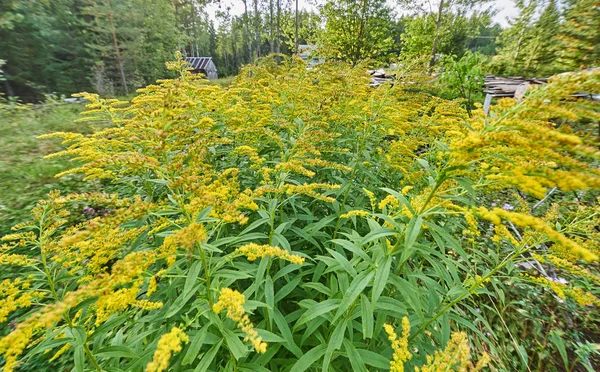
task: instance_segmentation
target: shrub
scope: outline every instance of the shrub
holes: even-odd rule
[[[5,371],[40,360],[67,360],[77,370],[234,370],[271,371],[407,369],[432,370],[456,368],[478,370],[491,360],[498,369],[512,370],[512,361],[528,355],[503,333],[503,311],[492,309],[508,300],[513,287],[548,288],[562,298],[555,306],[581,304],[581,312],[597,310],[597,276],[593,266],[600,252],[598,232],[592,224],[599,216],[593,193],[600,185],[597,148],[585,138],[552,127],[550,117],[598,117],[593,108],[568,98],[569,90],[598,89],[598,71],[562,76],[519,103],[503,100],[488,119],[477,109],[471,117],[455,102],[405,90],[402,84],[371,89],[363,68],[329,63],[308,71],[300,60],[288,60],[280,65],[269,59],[245,68],[229,88],[211,85],[188,73],[181,61],[169,65],[182,76],[144,88],[130,104],[83,94],[90,102],[85,120],[109,120],[113,125],[93,134],[55,133],[70,147],[56,155],[77,159],[82,165],[65,173],[83,173],[87,179],[110,179],[123,193],[110,195],[99,192],[65,195],[53,192],[33,210],[33,220],[14,226],[15,233],[4,237],[0,263],[10,266],[0,290],[0,321],[11,322],[0,342]],[[559,280],[558,273],[571,275],[568,283]],[[573,190],[583,201],[572,203]],[[558,189],[546,200],[549,188]]]
[[[443,59],[442,68],[440,79],[443,86],[464,100],[464,106],[470,116],[471,110],[475,107],[474,102],[482,95],[480,93],[485,81],[481,66],[483,63],[483,58],[477,53],[473,53],[468,51],[459,59],[455,56],[447,56]]]

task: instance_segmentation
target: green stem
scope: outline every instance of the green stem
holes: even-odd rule
[[[443,183],[445,180],[445,178],[438,182],[436,180],[436,184],[435,186],[429,194],[422,207],[418,213],[418,215],[421,215],[424,211],[431,200],[434,197],[435,193]]]
[[[207,298],[210,308],[212,309],[214,303],[213,300],[211,290],[211,280],[209,268],[205,253],[203,249],[199,243],[198,246],[200,255],[203,265],[205,273],[207,293]]]
[[[82,346],[84,346],[84,350],[87,355],[89,358],[92,364],[97,371],[102,371],[102,369],[93,355],[87,343],[87,342]]]

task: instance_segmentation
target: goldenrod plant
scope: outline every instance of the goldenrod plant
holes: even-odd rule
[[[521,101],[501,100],[487,117],[479,105],[469,114],[459,103],[432,96],[422,84],[388,84],[372,89],[364,67],[330,62],[308,70],[302,60],[267,58],[244,68],[229,88],[211,84],[189,72],[181,59],[168,65],[181,76],[143,88],[131,102],[107,100],[86,92],[80,95],[90,102],[82,120],[104,121],[104,127],[92,134],[56,133],[41,138],[62,138],[67,149],[51,156],[77,160],[74,167],[60,175],[79,173],[87,180],[108,179],[120,193],[51,194],[32,210],[32,219],[16,225],[0,249],[0,326],[0,364],[6,372],[43,364],[49,371],[58,360],[75,371],[357,371],[520,370],[530,366],[562,366],[561,356],[576,355],[575,340],[560,347],[547,338],[557,321],[540,333],[514,333],[531,317],[518,320],[513,309],[523,288],[530,288],[571,319],[585,317],[597,325],[600,240],[597,193],[600,187],[599,152],[595,138],[573,132],[568,124],[582,117],[598,120],[598,104],[569,97],[572,91],[600,91],[600,70],[555,77]],[[522,345],[529,338],[546,337],[546,357]],[[519,304],[521,312],[547,311],[533,302]]]

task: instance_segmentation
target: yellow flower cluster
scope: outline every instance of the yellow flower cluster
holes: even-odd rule
[[[160,338],[152,361],[147,364],[146,368],[146,372],[162,372],[168,368],[169,361],[173,353],[181,352],[182,348],[181,343],[188,343],[188,337],[182,330],[174,326],[171,331]]]
[[[565,284],[542,277],[535,277],[527,275],[526,277],[532,281],[550,289],[561,299],[571,298],[582,306],[586,306],[593,305],[600,308],[600,299],[595,296],[591,293],[585,291],[578,287],[571,288]]]
[[[534,258],[541,262],[547,262],[551,263],[555,266],[581,278],[585,278],[600,285],[600,276],[595,274],[591,272],[585,268],[575,264],[563,258],[558,257],[550,254],[545,256],[542,256],[537,254],[533,254]]]
[[[513,222],[516,226],[523,227],[528,227],[540,232],[556,243],[564,247],[576,255],[588,261],[593,261],[598,260],[598,255],[583,247],[574,241],[569,239],[546,224],[542,219],[521,213],[507,211],[500,208],[496,208],[489,210],[484,207],[480,207],[475,210],[477,214],[497,225],[501,224],[503,219]]]
[[[362,210],[353,210],[341,215],[340,214],[340,218],[350,218],[356,216],[362,217],[366,217],[370,215],[372,213]]]
[[[32,305],[32,301],[43,297],[43,293],[41,292],[29,290],[30,286],[30,281],[23,281],[18,278],[13,281],[6,279],[0,282],[0,323],[3,323],[7,318],[10,313],[20,308],[26,308]]]
[[[240,146],[236,147],[233,153],[235,154],[248,156],[251,162],[253,163],[252,168],[254,168],[258,167],[264,163],[264,159],[260,157],[257,150],[256,149],[246,145],[242,145],[244,146]]]
[[[465,371],[475,372],[480,371],[492,360],[488,354],[483,354],[475,365],[472,364],[469,343],[466,333],[462,332],[456,332],[451,335],[451,338],[444,350],[435,352],[434,356],[427,355],[427,364],[420,367],[415,368],[415,372],[422,372]]]
[[[202,225],[198,223],[194,222],[178,230],[173,234],[166,238],[164,243],[166,246],[177,245],[186,251],[191,252],[194,248],[195,244],[199,244],[203,242],[206,238],[206,231]]]
[[[254,261],[259,258],[270,257],[274,257],[291,262],[291,263],[300,265],[304,263],[305,259],[301,256],[295,255],[281,248],[268,245],[262,245],[251,243],[240,247],[236,249],[236,252],[242,255],[246,256],[249,261]]]
[[[228,317],[236,322],[238,326],[246,335],[245,341],[250,341],[257,353],[265,353],[266,351],[267,345],[257,333],[244,310],[243,305],[245,302],[245,298],[243,294],[235,290],[228,288],[223,288],[221,291],[218,302],[213,305],[213,311],[218,314],[227,309],[227,317]]]
[[[313,183],[311,184],[297,185],[293,185],[287,184],[281,187],[282,192],[284,192],[288,195],[304,195],[309,196],[315,199],[331,203],[332,203],[336,200],[332,197],[330,197],[316,191],[317,189],[332,190],[340,189],[340,185],[334,185],[319,183]]]
[[[380,201],[378,205],[379,209],[383,211],[385,207],[389,205],[392,209],[400,207],[399,206],[399,202],[397,198],[392,195],[387,195],[385,198]]]
[[[374,193],[371,191],[365,188],[363,188],[362,191],[366,194],[369,199],[372,211],[374,212],[376,211],[377,199]]]
[[[389,341],[392,343],[393,354],[393,358],[390,362],[390,372],[404,372],[404,364],[407,360],[411,359],[412,355],[408,349],[408,339],[410,335],[410,324],[408,318],[404,317],[402,320],[402,334],[399,339],[396,332],[392,326],[388,324],[384,324],[384,328],[388,336]]]

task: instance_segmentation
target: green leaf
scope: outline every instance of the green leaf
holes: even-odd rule
[[[361,308],[362,326],[363,338],[373,338],[373,333],[374,319],[372,306],[367,297],[363,294],[361,294]]]
[[[326,371],[329,367],[333,353],[341,347],[344,339],[344,335],[347,327],[348,321],[349,320],[345,319],[337,324],[332,333],[327,345],[327,349],[324,357],[322,370]]]
[[[240,339],[231,330],[224,328],[222,330],[222,334],[227,345],[229,350],[231,351],[235,359],[238,360],[244,356],[248,353],[248,349]]]
[[[115,358],[135,358],[139,356],[130,348],[125,346],[108,346],[101,349],[94,353],[94,356],[106,357]]]
[[[386,284],[387,284],[390,272],[392,260],[392,256],[388,255],[388,256],[382,258],[380,262],[383,265],[378,265],[375,276],[372,292],[372,297],[371,299],[372,303],[376,303],[379,297],[385,288]]]
[[[370,257],[360,248],[353,243],[347,240],[339,239],[334,239],[330,241],[334,243],[335,243],[350,251],[356,255],[362,258],[366,261],[371,261]]]
[[[282,336],[286,341],[284,345],[287,349],[291,351],[295,356],[299,358],[303,354],[301,350],[294,341],[292,333],[288,325],[288,322],[277,308],[274,311],[274,320],[281,333]]]
[[[412,218],[409,223],[406,230],[405,237],[405,251],[409,252],[416,241],[421,231],[422,223],[423,225],[423,220],[421,216],[417,216],[416,218]],[[407,252],[406,256],[403,253],[403,258],[404,260],[410,257]]]
[[[375,274],[371,271],[367,272],[361,272],[352,282],[350,286],[346,292],[335,316],[333,322],[345,313],[345,312],[362,292],[367,286]]]
[[[255,328],[255,329],[264,342],[271,343],[284,343],[285,339],[273,333],[263,329],[257,328]],[[271,345],[268,346],[271,347]]]
[[[73,338],[62,337],[64,338],[52,339],[46,339],[35,348],[30,351],[27,355],[29,357],[43,352],[49,350],[62,346],[67,343],[71,343],[76,340]]]
[[[355,346],[349,340],[345,339],[343,341],[347,356],[350,361],[352,368],[353,372],[368,372],[361,356]]]
[[[550,339],[555,346],[556,346],[563,361],[565,368],[566,371],[569,371],[569,360],[565,344],[561,336],[564,332],[553,329],[550,333]]]
[[[84,371],[85,357],[84,352],[85,354],[84,348],[82,344],[80,344],[75,347],[74,352],[74,368],[76,372],[82,372]]]
[[[203,372],[207,371],[210,366],[223,342],[221,339],[220,341],[211,347],[208,352],[205,353],[200,360],[200,361],[194,370],[194,372]]]
[[[267,275],[264,289],[265,301],[267,305],[267,311],[269,315],[269,327],[267,328],[272,328],[273,310],[275,308],[274,295],[274,288],[272,279],[270,275]]]
[[[190,364],[195,360],[198,355],[206,337],[207,332],[210,322],[200,329],[192,339],[189,346],[187,351],[182,361],[182,365],[186,365]]]
[[[72,334],[76,341],[78,345],[84,345],[87,339],[87,335],[85,331],[82,326],[76,326],[78,327],[70,328]]]
[[[386,370],[390,370],[390,360],[380,354],[364,349],[356,349],[364,362],[369,365],[378,369]]]
[[[189,270],[184,286],[183,293],[185,295],[189,294],[194,288],[197,279],[200,272],[202,268],[202,263],[199,259],[192,264],[192,265]]]
[[[309,368],[322,357],[325,353],[327,346],[325,345],[320,345],[315,347],[309,351],[300,358],[296,362],[291,369],[290,372],[301,372],[305,371]]]
[[[356,276],[357,272],[356,271],[352,265],[345,256],[331,249],[327,248],[327,250],[336,260],[339,265],[347,272],[352,276]]]
[[[360,244],[364,246],[365,245],[370,242],[375,240],[389,236],[396,235],[397,232],[395,230],[387,228],[379,228],[379,229],[372,231],[362,238]]]
[[[277,303],[281,301],[299,285],[302,279],[301,277],[297,277],[278,290],[276,294],[275,295],[274,302]],[[297,266],[295,265],[289,265],[285,267],[293,266]]]
[[[311,306],[303,313],[295,324],[294,329],[298,328],[302,325],[314,319],[335,309],[338,308],[341,301],[340,299],[330,299],[320,302],[313,306]]]
[[[202,267],[202,263],[198,260],[193,263],[189,271],[185,281],[184,288],[181,294],[172,304],[169,308],[164,317],[169,318],[177,314],[187,303],[194,294],[194,290],[198,276]]]

